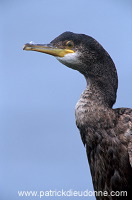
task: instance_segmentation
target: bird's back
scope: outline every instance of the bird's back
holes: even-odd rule
[[[103,191],[101,192],[107,191],[110,196],[108,197],[101,197],[100,195],[96,198],[100,200],[105,199],[132,199],[132,191],[131,193],[132,185],[132,121],[131,123],[132,115],[132,110],[125,108],[116,109],[112,110],[115,115],[115,120],[113,116],[113,123],[111,120],[111,124],[108,124],[105,126],[97,125],[96,128],[89,124],[85,126],[80,129],[81,135],[86,146],[87,154],[90,166],[92,177],[94,187],[95,191]],[[123,195],[121,196],[117,196],[111,197],[111,192],[113,192],[112,195],[116,193],[118,195]],[[105,116],[104,121],[107,123],[107,116]],[[109,118],[111,114],[109,112],[108,117]],[[119,192],[124,191],[124,194],[122,193]],[[125,192],[125,191],[127,192],[127,197]]]
[[[83,142],[86,147],[87,154],[91,172],[94,187],[95,191],[103,191],[101,192],[107,191],[110,196],[110,192],[121,191],[127,191],[128,196],[125,197],[126,193],[122,198],[120,195],[120,198],[115,196],[114,198],[108,197],[104,197],[100,196],[96,198],[100,200],[113,199],[132,199],[132,191],[131,193],[132,183],[132,130],[131,131],[132,123],[131,121],[132,117],[132,110],[127,108],[123,108],[115,109],[108,108],[101,104],[96,105],[96,101],[90,100],[91,94],[87,88],[82,95],[76,106],[76,122],[78,127],[80,131],[81,137]]]

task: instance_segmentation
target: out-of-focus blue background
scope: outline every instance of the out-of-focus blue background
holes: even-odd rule
[[[39,200],[39,197],[18,197],[17,190],[37,190],[35,191],[55,189],[60,190],[62,189],[67,190],[71,189],[76,190],[93,190],[90,174],[84,147],[81,141],[79,132],[75,124],[74,110],[75,105],[86,85],[84,78],[81,74],[64,66],[51,56],[45,55],[40,53],[23,51],[22,48],[23,44],[32,41],[39,43],[48,43],[57,36],[65,31],[72,31],[78,33],[83,33],[92,36],[100,42],[109,53],[113,59],[116,65],[119,77],[119,85],[117,102],[114,107],[130,107],[132,97],[131,88],[132,82],[131,78],[132,70],[132,58],[131,54],[132,50],[132,2],[128,0],[113,0],[109,1],[103,0],[84,0],[80,1],[68,0],[64,1],[60,0],[41,0],[37,1],[33,0],[0,0],[0,27],[1,31],[0,44],[0,200],[17,200],[21,199],[28,200]],[[90,199],[96,199],[92,197],[43,197],[42,199],[52,199],[56,200],[61,199],[77,199],[81,200]]]

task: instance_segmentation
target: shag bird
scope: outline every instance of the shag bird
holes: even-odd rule
[[[115,66],[110,56],[102,46],[93,38],[84,34],[77,34],[70,32],[64,32],[56,38],[46,45],[29,43],[24,45],[24,50],[36,51],[52,55],[58,59],[62,63],[68,67],[78,71],[85,76],[87,86],[76,105],[75,114],[77,127],[79,128],[82,140],[85,146],[90,167],[94,189],[96,191],[106,192],[104,196],[99,196],[96,192],[96,200],[112,200],[121,199],[125,200],[132,199],[132,121],[131,123],[132,115],[132,110],[128,108],[121,108],[113,109],[112,107],[116,100],[116,95],[118,84],[118,79]],[[119,191],[126,191],[124,197]]]

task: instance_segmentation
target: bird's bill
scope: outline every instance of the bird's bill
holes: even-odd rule
[[[28,43],[24,45],[23,50],[34,51],[40,52],[52,55],[53,56],[59,57],[63,57],[67,54],[70,53],[74,53],[74,51],[70,49],[65,49],[61,48],[63,49],[56,47],[54,47],[50,44],[47,45],[43,44],[45,45],[41,44],[32,44]]]

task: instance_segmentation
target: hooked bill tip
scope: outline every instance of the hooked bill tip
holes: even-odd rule
[[[32,43],[28,43],[23,46],[23,50],[31,50],[32,48],[32,44],[34,43],[30,44]]]
[[[25,50],[26,46],[25,44],[23,47],[23,50]]]

